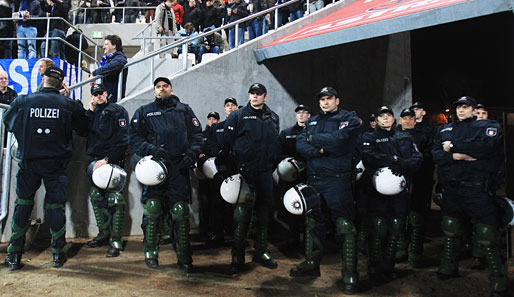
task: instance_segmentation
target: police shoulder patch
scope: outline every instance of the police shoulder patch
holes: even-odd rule
[[[193,125],[197,127],[200,125],[198,119],[196,118],[192,118]]]
[[[126,125],[126,119],[123,118],[118,120],[120,128],[121,127],[125,127]]]
[[[497,134],[497,128],[493,127],[488,127],[486,130],[486,135],[492,137],[496,136]]]

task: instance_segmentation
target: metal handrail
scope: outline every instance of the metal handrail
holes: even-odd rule
[[[125,10],[130,9],[138,9],[145,10],[156,9],[156,5],[155,7],[145,7],[147,6],[141,7],[114,7],[110,6],[108,7],[78,7],[71,10],[69,11],[73,13],[73,21],[75,22],[76,17],[78,12],[79,13],[82,9],[84,11],[83,14],[86,15],[87,10],[107,10],[105,9],[112,10],[122,10],[122,22],[120,23],[124,23],[125,19]],[[86,19],[84,16],[84,21],[83,19],[84,24],[86,23]]]
[[[3,232],[2,227],[3,226],[2,221],[7,217],[10,188],[11,164],[11,147],[13,143],[13,134],[10,132],[8,132],[7,137],[7,143],[5,161],[2,165],[3,174],[2,181],[2,189],[3,189],[0,202],[0,236]],[[4,135],[3,115],[5,109],[9,108],[9,105],[3,104],[0,103],[0,128],[2,131],[1,135],[0,140],[3,146],[5,134]],[[2,157],[0,153],[0,158]]]

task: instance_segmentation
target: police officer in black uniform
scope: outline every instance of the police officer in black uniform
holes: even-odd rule
[[[268,224],[273,201],[273,192],[272,169],[279,156],[279,116],[265,104],[268,98],[266,87],[259,83],[253,83],[249,89],[249,101],[246,106],[231,113],[225,122],[222,144],[222,150],[219,157],[223,163],[241,173],[244,179],[256,196],[254,206],[246,204],[237,204],[234,211],[234,231],[232,253],[232,259],[230,270],[232,274],[236,274],[244,267],[245,257],[245,239],[252,213],[252,208],[255,208],[255,220],[256,228],[253,261],[259,263],[270,269],[275,269],[279,266],[271,257],[267,249],[268,239]],[[232,159],[236,164],[230,164]]]
[[[306,105],[300,104],[295,109],[296,124],[281,131],[279,135],[280,139],[281,155],[281,160],[287,157],[293,157],[297,162],[305,163],[305,159],[300,155],[296,149],[296,137],[304,130],[306,121],[310,118],[311,114],[310,108]],[[287,240],[287,246],[294,248],[298,247],[300,242],[300,231],[303,224],[301,217],[292,214],[286,211],[284,207],[281,207],[278,212],[279,216],[284,218],[289,226],[289,237]],[[304,171],[295,182],[287,182],[280,179],[278,186],[278,197],[282,197],[287,190],[296,184],[301,182],[305,183],[307,178]]]
[[[483,120],[477,121],[474,114],[477,103],[473,97],[465,96],[455,101],[457,119],[453,122],[442,126],[436,135],[432,152],[434,160],[438,167],[439,178],[442,185],[444,198],[441,205],[442,217],[442,228],[445,235],[443,254],[437,275],[439,279],[444,280],[458,276],[458,261],[457,240],[462,234],[462,225],[468,217],[475,221],[475,235],[478,241],[484,248],[489,269],[489,277],[491,288],[491,296],[507,296],[507,277],[500,252],[500,222],[494,200],[489,197],[488,181],[491,175],[496,174],[498,165],[495,161],[498,149],[501,144],[501,128],[498,122],[489,120]]]
[[[164,182],[156,186],[145,186],[143,190],[142,201],[144,208],[142,228],[144,232],[144,244],[145,262],[148,267],[154,268],[158,267],[158,257],[157,234],[159,219],[168,209],[162,206],[168,201],[173,224],[173,230],[176,243],[177,265],[186,272],[191,272],[193,268],[189,236],[189,209],[188,204],[191,192],[189,178],[189,169],[196,161],[201,149],[202,139],[202,132],[200,123],[189,105],[183,103],[174,95],[170,79],[163,77],[158,77],[154,82],[154,93],[156,98],[154,102],[144,105],[137,109],[131,121],[129,129],[129,144],[134,153],[140,156],[152,155],[165,163],[168,170],[168,176]]]
[[[20,160],[17,178],[17,196],[12,223],[12,231],[11,240],[7,250],[8,254],[5,261],[11,271],[21,268],[21,261],[26,233],[30,225],[29,221],[34,204],[34,196],[43,179],[46,191],[45,200],[46,218],[49,225],[52,241],[53,267],[62,267],[66,261],[65,244],[66,219],[64,210],[67,199],[67,180],[66,169],[72,154],[72,130],[87,130],[89,121],[81,102],[72,100],[58,94],[64,78],[64,73],[60,68],[50,67],[44,73],[43,82],[44,86],[41,92],[18,96],[12,103],[4,115],[3,121],[8,130],[14,133],[18,142],[18,152]]]
[[[361,124],[360,120],[354,112],[344,110],[339,107],[340,100],[337,91],[331,87],[323,87],[316,96],[319,101],[321,111],[306,122],[306,128],[297,136],[296,150],[307,160],[307,168],[308,184],[319,192],[327,209],[314,208],[306,218],[305,245],[306,260],[290,271],[290,276],[320,276],[319,268],[324,248],[324,243],[327,221],[331,220],[335,227],[337,241],[340,246],[344,264],[341,273],[344,284],[343,291],[348,294],[356,293],[358,280],[356,248],[356,229],[353,222],[355,215],[351,181],[352,177],[352,158],[357,142],[359,130]]]
[[[91,87],[91,93],[92,97],[90,110],[86,113],[90,120],[90,126],[88,134],[87,149],[87,153],[92,159],[91,164],[94,170],[106,164],[112,164],[117,165],[123,168],[128,146],[128,114],[125,108],[115,103],[111,103],[107,100],[108,94],[103,84],[96,84]],[[118,257],[122,248],[122,236],[126,202],[122,194],[120,189],[105,191],[92,184],[89,196],[99,231],[99,234],[92,240],[87,242],[86,247],[95,248],[109,243],[110,247],[107,252],[107,257]]]
[[[406,219],[408,212],[409,186],[412,175],[422,162],[422,155],[418,150],[413,138],[406,132],[397,131],[394,126],[395,121],[393,112],[388,106],[381,106],[376,113],[377,127],[375,131],[365,133],[362,138],[363,144],[362,158],[366,171],[375,172],[387,166],[395,176],[403,176],[406,182],[402,191],[395,195],[384,195],[375,190],[371,195],[369,200],[368,209],[370,224],[370,244],[368,268],[368,274],[371,281],[375,284],[380,284],[396,277],[394,271],[395,257],[399,238],[404,231]]]

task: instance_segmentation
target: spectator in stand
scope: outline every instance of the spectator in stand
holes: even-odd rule
[[[214,32],[212,34],[205,37],[204,40],[203,44],[200,45],[198,52],[198,63],[201,63],[203,54],[206,53],[213,53],[218,54],[224,50],[225,44],[221,34]],[[207,28],[203,31],[206,32],[213,30],[209,28]]]
[[[33,38],[37,37],[37,33],[36,22],[29,20],[31,16],[37,17],[40,13],[40,3],[36,0],[21,0],[19,7],[19,16],[23,19],[17,22],[17,38]],[[18,40],[18,59],[25,59],[36,58],[36,40]]]
[[[110,23],[111,21],[109,18],[110,15],[108,10],[107,9],[103,9],[99,10],[97,9],[94,9],[90,10],[86,10],[86,23],[90,24],[93,23]],[[110,5],[109,0],[85,0],[84,5],[83,3],[82,7],[90,8],[104,7],[110,7]]]
[[[260,36],[263,34],[263,24],[265,16],[259,16],[261,17],[254,18],[249,24],[248,30],[249,36],[249,40],[251,40]],[[249,5],[249,9],[250,13],[257,13],[264,10],[269,8],[267,0],[252,0]],[[266,16],[270,16],[268,13]]]
[[[43,77],[45,72],[47,68],[52,67],[56,67],[55,63],[51,59],[45,58],[43,58],[39,60],[39,66],[38,71],[41,77]],[[41,84],[37,87],[36,92],[39,92],[43,87],[43,82],[41,82]]]
[[[184,18],[183,22],[186,23],[191,23],[193,24],[196,31],[199,32],[200,30],[200,24],[202,24],[203,15],[203,11],[201,10],[200,5],[198,5],[196,0],[189,0],[187,4],[185,4],[184,9]]]
[[[58,0],[46,0],[41,2],[41,10],[50,13],[49,17],[60,17],[68,21],[68,13],[66,8],[64,4]],[[66,37],[66,32],[69,26],[62,20],[52,20],[50,23],[50,37],[58,37],[64,40]],[[64,43],[59,40],[50,40],[51,57],[65,59]],[[41,51],[43,54],[45,44],[43,42]]]
[[[182,26],[183,22],[184,14],[184,9],[182,5],[177,2],[176,2],[174,6],[172,7],[175,14],[176,26],[177,30],[180,30]]]
[[[13,89],[8,86],[9,82],[8,74],[4,71],[0,69],[0,103],[9,105],[18,95]]]
[[[310,1],[309,6],[309,13],[312,13],[323,8],[324,8],[325,5],[323,0],[312,0],[314,1]]]
[[[155,9],[147,9],[145,12],[145,19],[146,23],[150,23],[155,17]],[[157,0],[145,0],[145,6],[148,7],[156,7],[159,3],[159,1]]]
[[[128,72],[128,68],[123,68],[127,63],[127,59],[123,51],[122,42],[120,37],[116,35],[109,35],[105,37],[103,49],[104,49],[104,55],[101,59],[99,65],[100,67],[92,72],[93,75],[103,75],[102,81],[108,93],[112,96],[107,99],[112,103],[117,102],[118,98],[118,93],[119,73],[123,70],[123,76],[121,94],[121,98],[125,97],[126,83]]]
[[[82,30],[78,29],[78,31],[76,30],[71,34],[66,37],[66,41],[82,51],[85,51],[88,47],[89,45],[86,38],[85,37],[82,33]],[[79,66],[80,64],[78,52],[77,50],[66,44],[65,49],[65,53],[66,61],[71,64],[75,66]],[[82,37],[82,42],[80,45],[80,40]]]
[[[113,13],[113,14],[115,17],[115,22],[118,23],[122,23],[123,11],[122,9],[115,9]],[[126,1],[124,0],[113,0],[114,7],[121,8],[125,6],[126,6]]]
[[[278,15],[277,20],[278,18],[278,23],[277,28],[280,27],[288,22],[288,17],[289,11],[288,7],[283,7],[278,9]],[[275,6],[283,4],[288,1],[286,0],[276,0],[275,5]]]
[[[158,36],[175,36],[177,33],[175,14],[172,8],[177,2],[177,0],[167,0],[157,6],[155,15],[156,19],[153,25]],[[165,38],[160,39],[154,39],[154,49],[158,49],[172,42],[173,40]],[[165,53],[161,53],[159,56],[164,59]]]
[[[228,23],[234,22],[243,18],[249,15],[246,2],[239,0],[234,0],[234,2],[229,5],[227,9]],[[235,37],[236,33],[235,30],[235,26],[229,29],[229,37],[228,35],[229,48],[232,49],[235,47]],[[238,45],[244,44],[245,23],[240,23],[238,30]]]
[[[184,29],[182,29],[178,32],[177,36],[182,37],[194,38],[194,37],[198,36],[198,34],[195,30],[195,28],[193,24],[189,22],[184,25]],[[194,40],[188,44],[188,53],[194,53],[196,57],[198,46],[198,39],[196,39]],[[182,47],[178,47],[178,54],[182,54]]]
[[[12,38],[14,30],[13,22],[11,19],[6,21],[0,21],[0,38]],[[0,42],[0,59],[12,59],[12,40],[5,40]],[[12,9],[8,0],[0,0],[0,18],[12,18]]]
[[[222,21],[222,17],[223,19],[225,13],[225,9],[221,7],[216,8],[214,5],[214,0],[205,0],[205,9],[203,13],[203,20],[201,26],[204,33],[206,29],[214,29],[221,26]]]
[[[301,0],[300,1],[293,3],[288,6],[289,12],[289,21],[292,22],[302,17],[303,17],[304,13],[303,6],[304,8],[304,2],[305,1]]]
[[[126,23],[135,23],[138,15],[140,11],[139,9],[126,9],[125,12],[125,14],[123,22]],[[140,1],[138,0],[126,0],[125,2],[125,6],[128,7],[140,7]]]

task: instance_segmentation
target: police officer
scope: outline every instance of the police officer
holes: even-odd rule
[[[487,120],[488,118],[488,111],[486,106],[482,104],[477,104],[475,115],[477,116],[477,120]]]
[[[358,280],[356,249],[356,230],[353,222],[355,214],[351,183],[352,173],[352,157],[356,146],[360,125],[360,120],[354,112],[344,110],[339,107],[340,101],[337,91],[331,87],[324,87],[316,95],[321,111],[306,122],[306,128],[297,136],[296,150],[307,160],[307,168],[308,184],[319,192],[326,205],[326,209],[314,208],[306,218],[305,249],[306,260],[290,271],[290,276],[320,276],[319,266],[324,250],[324,242],[327,220],[331,220],[335,227],[337,241],[340,246],[344,264],[341,273],[344,284],[343,292],[350,294],[356,293]]]
[[[259,83],[253,83],[249,89],[249,101],[247,105],[240,109],[232,112],[225,122],[222,144],[222,151],[219,157],[226,165],[240,172],[246,182],[256,197],[254,206],[255,212],[256,236],[254,245],[255,252],[252,260],[270,269],[275,269],[279,266],[271,257],[267,249],[268,237],[268,225],[273,199],[273,189],[272,172],[273,166],[278,158],[279,146],[278,136],[279,132],[279,117],[265,103],[268,99],[267,90],[265,86]],[[245,239],[252,213],[252,205],[245,204],[236,204],[234,212],[234,229],[232,253],[232,261],[230,267],[231,274],[236,274],[244,267],[245,257]],[[235,164],[231,164],[230,159],[235,160]]]
[[[111,103],[107,100],[108,94],[103,84],[96,84],[91,87],[91,93],[92,97],[90,110],[86,113],[90,120],[90,124],[87,145],[87,153],[92,159],[93,171],[106,164],[112,164],[117,165],[123,168],[128,144],[128,114],[125,108],[117,104]],[[122,236],[126,202],[121,192],[123,189],[103,190],[92,184],[89,196],[99,231],[98,235],[92,240],[87,242],[86,247],[95,248],[109,243],[110,247],[107,252],[107,257],[118,257],[122,248]]]
[[[427,120],[423,120],[426,114],[423,103],[415,102],[410,108],[402,110],[401,115],[401,130],[410,134],[414,140],[419,150],[423,155],[423,161],[419,170],[414,173],[412,183],[412,190],[410,202],[409,223],[409,239],[410,243],[406,241],[404,237],[400,240],[397,255],[396,254],[397,262],[405,260],[407,258],[410,265],[414,267],[420,267],[422,264],[423,246],[425,223],[430,209],[433,183],[433,177],[434,167],[431,155],[432,146],[435,129]],[[407,247],[410,247],[407,255]]]
[[[305,123],[311,117],[311,112],[308,106],[300,103],[295,109],[296,124],[281,131],[279,135],[280,139],[281,155],[280,159],[283,159],[287,157],[293,157],[296,161],[304,163],[305,159],[300,155],[296,149],[296,136],[301,133],[305,127]],[[280,207],[278,214],[283,217],[289,226],[289,237],[287,241],[287,245],[294,248],[299,246],[300,240],[300,229],[302,225],[301,218],[288,212],[282,207]],[[278,185],[278,196],[282,197],[287,190],[296,184],[302,182],[306,182],[306,175],[302,174],[299,179],[293,182],[288,182],[281,180]]]
[[[60,95],[58,90],[62,85],[64,73],[60,68],[50,67],[44,73],[43,82],[44,86],[40,92],[20,96],[12,102],[3,119],[8,131],[13,132],[18,142],[18,151],[20,160],[17,178],[17,197],[13,216],[11,241],[7,249],[8,254],[5,261],[11,271],[21,268],[21,261],[26,233],[30,225],[29,220],[34,204],[34,196],[43,181],[46,189],[45,200],[46,218],[49,225],[52,241],[53,267],[62,267],[66,261],[65,244],[66,219],[64,210],[67,199],[67,182],[66,169],[72,154],[72,130],[87,130],[89,121],[81,102],[72,100]]]
[[[406,188],[394,195],[384,195],[375,190],[369,198],[368,211],[370,222],[370,246],[368,268],[368,274],[370,279],[375,285],[395,278],[394,267],[396,251],[399,238],[405,227],[405,220],[408,212],[409,184],[413,173],[419,166],[422,161],[422,155],[418,150],[414,141],[408,133],[397,131],[394,127],[395,118],[392,110],[386,106],[381,106],[376,113],[377,129],[373,132],[368,132],[363,135],[363,148],[362,157],[365,168],[371,172],[384,171],[380,168],[388,167],[394,175],[403,176],[406,180],[407,185],[402,185]]]
[[[163,205],[168,204],[173,223],[173,229],[176,243],[177,265],[186,272],[191,272],[193,268],[189,236],[189,211],[188,202],[190,198],[189,168],[194,164],[201,150],[202,134],[200,123],[189,105],[183,103],[174,95],[170,79],[163,77],[158,77],[154,82],[155,101],[138,108],[133,116],[129,129],[129,144],[134,153],[140,156],[151,155],[165,163],[168,171],[168,175],[165,181],[156,186],[145,186],[143,190],[142,201],[144,208],[142,228],[144,232],[144,244],[145,262],[148,267],[153,268],[158,267],[158,257],[157,234],[159,219],[167,209]]]
[[[473,97],[465,96],[458,99],[455,103],[457,119],[453,122],[442,126],[437,133],[434,141],[433,158],[438,167],[439,178],[443,184],[442,217],[442,228],[445,235],[443,254],[437,275],[439,279],[444,280],[458,276],[457,240],[462,234],[462,227],[467,217],[475,221],[475,234],[479,243],[483,245],[489,269],[489,277],[491,288],[491,296],[505,296],[507,292],[507,278],[500,252],[500,244],[499,219],[494,200],[489,197],[488,190],[488,178],[498,170],[495,160],[498,148],[501,144],[501,128],[498,122],[489,120],[477,121],[474,115],[477,103]]]

